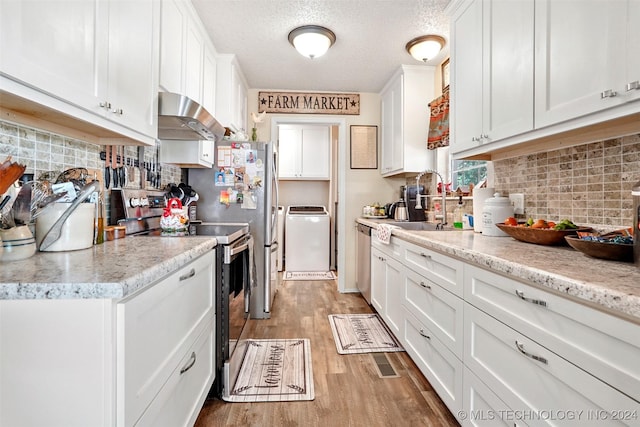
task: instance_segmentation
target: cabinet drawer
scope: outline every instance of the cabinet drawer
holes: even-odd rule
[[[526,427],[525,423],[519,419],[516,419],[516,413],[508,408],[505,403],[471,371],[465,367],[463,378],[463,388],[464,392],[463,401],[463,405],[466,417],[462,421],[462,426],[467,427]]]
[[[415,245],[405,241],[400,241],[404,251],[404,263],[410,268],[441,286],[448,291],[462,297],[462,269],[463,263],[458,260],[431,250]]]
[[[213,324],[208,324],[193,346],[179,363],[162,389],[136,425],[140,427],[144,426],[157,427],[180,427],[193,426],[214,379],[214,331]]]
[[[212,252],[201,257],[138,294],[133,295],[117,305],[117,367],[118,417],[122,425],[133,425],[169,377],[195,339],[194,330],[205,320],[211,322],[214,316],[214,258]]]
[[[416,319],[409,311],[404,309],[404,344],[407,352],[442,400],[453,414],[457,416],[458,411],[462,409],[462,384],[463,366],[461,361],[433,335],[432,331]]]
[[[383,252],[383,253],[400,261],[402,261],[402,248],[400,242],[402,241],[395,237],[391,237],[389,244],[385,244],[379,241],[377,237],[377,233],[376,229],[372,229],[371,240],[371,245],[376,248]]]
[[[524,420],[530,425],[591,425],[595,426],[620,425],[613,415],[605,416],[597,416],[604,413],[617,414],[628,411],[627,423],[637,425],[640,404],[592,376],[545,348],[472,306],[465,303],[465,365],[479,377],[511,409],[532,416]],[[557,418],[568,412],[575,415],[561,420]],[[534,415],[541,414],[540,418]]]
[[[462,359],[463,345],[463,300],[447,291],[432,281],[412,271],[407,269],[404,284],[405,286],[402,303],[421,323],[425,324],[440,341],[459,358]]]
[[[575,302],[568,299],[476,267],[465,265],[465,300],[590,373],[596,377],[640,401],[640,340],[640,326]]]

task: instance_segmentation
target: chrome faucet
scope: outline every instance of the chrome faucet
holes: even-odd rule
[[[435,174],[440,179],[442,190],[442,201],[441,205],[442,213],[442,221],[436,226],[441,228],[447,224],[446,207],[446,189],[444,181],[442,175],[436,171],[431,169],[428,169],[421,172],[416,178],[416,202],[415,209],[423,209],[421,202],[422,197],[428,197],[420,194],[419,189],[420,186],[419,181],[425,174],[430,173]]]

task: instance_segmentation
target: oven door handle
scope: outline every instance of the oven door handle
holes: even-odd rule
[[[231,264],[231,258],[240,253],[248,249],[250,244],[252,244],[252,237],[250,236],[242,240],[239,244],[231,246],[224,246],[224,264]]]

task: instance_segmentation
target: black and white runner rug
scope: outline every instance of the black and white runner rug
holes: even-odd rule
[[[266,402],[314,400],[314,387],[312,369],[310,339],[290,339],[256,340],[252,339],[247,342],[246,350],[239,373],[232,390],[223,400],[230,402]]]
[[[403,347],[388,329],[378,314],[371,313],[369,314],[347,314],[329,315],[329,319],[337,349],[339,354],[365,353],[374,352],[389,352],[404,351]]]

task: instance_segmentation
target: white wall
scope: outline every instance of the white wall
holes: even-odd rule
[[[332,219],[337,223],[338,233],[338,287],[341,292],[350,292],[357,291],[355,280],[355,244],[356,240],[355,221],[361,214],[363,206],[377,201],[381,203],[397,200],[399,186],[405,182],[404,178],[382,178],[379,170],[349,169],[349,125],[374,125],[378,127],[378,165],[380,165],[380,96],[376,93],[360,93],[360,114],[356,116],[314,115],[292,115],[268,114],[266,119],[257,126],[259,139],[268,139],[271,134],[271,120],[285,121],[289,119],[298,122],[308,117],[315,123],[326,118],[327,123],[341,122],[344,128],[339,132],[338,163],[340,168],[338,172],[338,179],[345,182],[338,182],[339,202],[337,217]],[[248,112],[258,112],[258,92],[265,89],[250,89],[248,93]]]

